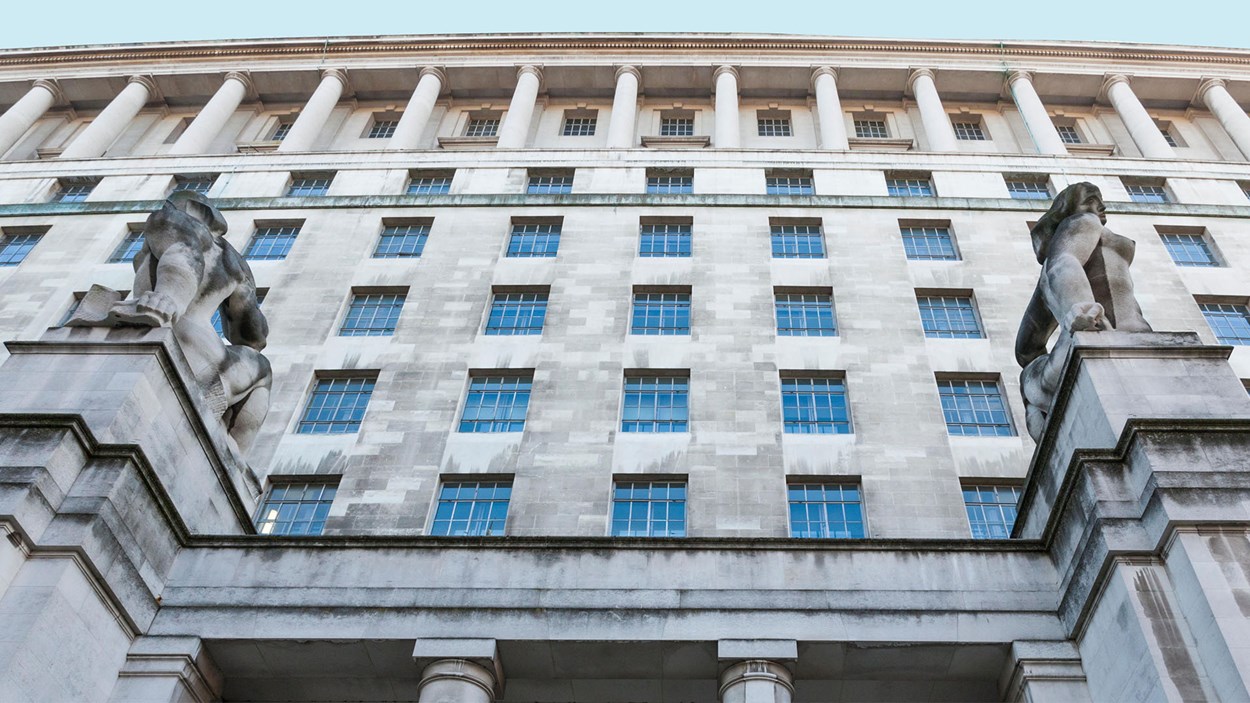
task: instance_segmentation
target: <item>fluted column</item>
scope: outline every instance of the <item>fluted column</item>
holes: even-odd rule
[[[633,146],[636,132],[637,104],[641,76],[637,68],[630,66],[622,66],[616,72],[616,86],[606,145],[610,148],[628,148]]]
[[[909,86],[915,98],[921,117],[930,151],[958,151],[958,145],[950,120],[942,104],[934,82],[934,71],[924,68],[913,71],[909,79]]]
[[[146,76],[132,76],[125,87],[73,141],[63,151],[60,158],[94,158],[102,156],[157,91],[153,80]]]
[[[441,659],[428,664],[423,671],[418,690],[418,703],[489,703],[494,700],[494,693],[496,686],[495,674],[491,669],[466,659]]]
[[[766,660],[746,660],[730,665],[720,677],[720,703],[791,703],[793,694],[793,678],[789,670],[777,662]]]
[[[278,151],[310,151],[333,110],[337,105],[347,85],[347,73],[340,69],[330,69],[322,72],[322,79],[317,88],[299,113],[289,132],[277,148]]]
[[[171,148],[169,153],[175,155],[198,154],[206,153],[213,142],[236,111],[243,99],[251,89],[251,81],[246,73],[235,71],[228,72],[223,83]]]
[[[829,150],[848,150],[849,145],[844,118],[836,85],[837,73],[832,67],[824,66],[814,70],[812,77],[813,87],[816,98],[818,117],[820,125],[821,148]]]
[[[1246,158],[1250,160],[1250,118],[1229,93],[1223,80],[1217,79],[1206,79],[1198,89],[1199,96]],[[0,144],[0,154],[4,150],[2,142]]]
[[[0,157],[11,148],[53,105],[63,100],[63,96],[55,81],[40,79],[35,81],[31,89],[2,115],[0,115]]]
[[[1112,75],[1107,78],[1103,85],[1103,90],[1143,156],[1150,158],[1169,158],[1174,156],[1172,149],[1167,143],[1153,119],[1151,118],[1130,87],[1128,77],[1123,75]]]
[[[445,72],[435,67],[426,67],[421,70],[418,83],[386,147],[391,150],[416,149],[432,114],[438,98],[447,82]]]
[[[1040,153],[1065,156],[1068,152],[1032,83],[1032,75],[1024,71],[1014,71],[1009,75],[1007,82],[1015,103],[1028,130]]]
[[[740,126],[738,86],[738,71],[730,66],[720,66],[713,75],[715,95],[715,127],[713,143],[714,147],[735,148],[740,146]]]
[[[497,146],[501,148],[522,148],[526,146],[532,118],[542,78],[541,70],[537,66],[525,65],[518,69],[518,80],[508,110],[500,127]]]

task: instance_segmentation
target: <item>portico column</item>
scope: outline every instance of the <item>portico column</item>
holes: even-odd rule
[[[447,82],[445,73],[438,68],[426,66],[421,70],[419,80],[386,147],[390,150],[407,150],[416,148],[433,112],[437,100]]]
[[[175,155],[198,154],[206,153],[211,144],[234,113],[251,88],[251,81],[246,73],[235,71],[227,73],[223,83],[171,148],[169,153]]]
[[[1108,77],[1103,85],[1103,91],[1129,132],[1131,137],[1144,157],[1151,158],[1169,158],[1174,155],[1155,122],[1149,115],[1132,90],[1127,76],[1117,74]]]
[[[1039,152],[1043,154],[1062,155],[1069,154],[1032,83],[1031,73],[1023,71],[1013,71],[1007,79],[1009,89],[1022,118]]]
[[[1250,159],[1250,118],[1229,93],[1223,80],[1217,79],[1207,79],[1199,87],[1198,94],[1207,107],[1216,117],[1224,129],[1246,158]],[[0,141],[0,154],[5,149]]]
[[[28,129],[54,105],[63,100],[62,92],[53,80],[40,79],[35,81],[31,89],[2,115],[0,115],[0,155],[2,155],[15,145]]]
[[[156,92],[155,83],[148,76],[132,76],[125,87],[62,153],[60,158],[94,158],[102,156]]]
[[[633,146],[636,129],[637,103],[640,84],[640,72],[634,66],[622,66],[616,72],[616,87],[607,138],[607,148],[628,148]]]
[[[506,115],[500,127],[497,143],[498,148],[522,148],[526,146],[532,117],[542,78],[541,70],[537,66],[525,65],[518,69],[518,80]]]
[[[916,100],[929,146],[930,151],[957,151],[958,147],[953,128],[936,89],[933,70],[922,68],[912,72],[908,84]]]
[[[425,666],[418,689],[418,703],[489,703],[495,699],[496,678],[491,669],[466,659],[439,659]]]
[[[322,79],[317,88],[299,113],[289,132],[277,148],[278,151],[310,151],[333,110],[337,105],[347,85],[347,76],[345,71],[340,69],[330,69],[322,72]]]
[[[715,126],[713,147],[736,148],[740,146],[739,106],[738,89],[738,71],[730,66],[721,66],[714,71],[715,111]]]
[[[837,72],[832,67],[824,66],[814,70],[812,78],[820,126],[821,148],[829,150],[849,150],[848,137],[836,84]]]
[[[747,660],[730,665],[720,677],[720,703],[791,703],[794,690],[792,675],[786,667],[776,662],[768,660]]]

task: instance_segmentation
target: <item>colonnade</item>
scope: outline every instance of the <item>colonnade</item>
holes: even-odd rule
[[[61,159],[101,158],[144,106],[160,97],[152,76],[131,75],[126,86],[62,152]],[[208,154],[214,141],[246,96],[256,93],[246,71],[227,72],[220,87],[169,150],[172,155]],[[1130,77],[1116,73],[1107,77],[1099,94],[1115,109],[1142,155],[1148,158],[1170,158],[1175,154],[1131,87]],[[333,110],[350,84],[346,69],[333,68],[321,71],[321,80],[277,149],[284,152],[310,151]],[[419,80],[385,149],[408,150],[417,148],[440,95],[449,87],[446,73],[438,67],[428,66],[421,69]],[[934,69],[918,68],[910,73],[906,89],[916,102],[929,151],[954,152],[960,149],[949,116],[941,101]],[[1007,74],[1006,85],[1040,154],[1067,155],[1068,151],[1033,84],[1033,75],[1018,69]],[[517,72],[517,82],[498,132],[498,148],[525,148],[543,78],[541,66],[523,65]],[[839,151],[850,148],[838,88],[838,72],[833,66],[817,66],[810,76],[817,109],[819,149]],[[66,101],[55,80],[35,80],[26,94],[0,116],[0,155],[12,147],[50,108]],[[614,149],[636,147],[636,125],[642,74],[637,66],[619,66],[607,134],[607,146]],[[733,65],[717,66],[713,74],[715,113],[712,146],[722,148],[740,147],[739,72]],[[1211,78],[1202,82],[1197,95],[1244,154],[1250,159],[1250,118],[1231,95],[1223,79]]]

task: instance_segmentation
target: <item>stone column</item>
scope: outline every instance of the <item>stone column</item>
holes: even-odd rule
[[[447,83],[446,74],[438,68],[426,66],[421,70],[418,82],[386,147],[390,150],[407,150],[416,149],[432,114],[438,98]]]
[[[424,668],[418,690],[418,703],[489,703],[494,700],[494,694],[496,683],[494,673],[491,669],[466,659],[443,659],[432,662]]]
[[[958,151],[958,145],[950,120],[942,104],[934,82],[935,73],[931,70],[923,68],[914,70],[908,80],[908,85],[914,96],[920,112],[930,151]]]
[[[1067,155],[1068,151],[1049,116],[1032,83],[1032,75],[1024,71],[1013,71],[1007,79],[1009,89],[1025,124],[1040,154]]]
[[[1207,107],[1219,121],[1224,129],[1246,158],[1250,160],[1250,117],[1230,95],[1223,80],[1219,79],[1207,79],[1199,86],[1198,95]],[[0,140],[0,154],[4,149],[3,142]]]
[[[169,154],[174,155],[202,154],[206,153],[212,142],[216,138],[252,87],[249,76],[243,72],[234,71],[227,73],[224,82],[170,149]]]
[[[532,117],[542,79],[542,72],[537,66],[525,65],[518,69],[518,80],[508,110],[500,127],[497,148],[525,148]]]
[[[848,137],[836,84],[837,72],[832,67],[824,66],[815,69],[812,75],[813,88],[816,98],[818,115],[820,126],[821,148],[829,150],[849,150]]]
[[[51,80],[41,79],[35,81],[31,89],[2,115],[0,115],[0,157],[18,142],[18,141],[53,105],[63,101],[63,95],[55,82]]]
[[[345,71],[340,69],[323,70],[321,82],[300,112],[287,135],[276,149],[280,151],[310,151],[314,143],[347,86],[347,76]]]
[[[723,672],[720,678],[720,703],[791,703],[793,694],[793,676],[786,667],[776,662],[767,660],[747,660],[733,664]]]
[[[607,147],[612,148],[629,148],[633,146],[636,132],[637,103],[641,77],[639,70],[632,66],[622,66],[616,72],[616,87],[607,138]]]
[[[131,76],[128,81],[127,85],[91,123],[63,151],[60,158],[94,158],[102,156],[138,113],[157,92],[155,83],[148,76]]]
[[[1149,115],[1132,90],[1127,76],[1117,74],[1109,76],[1103,84],[1103,91],[1129,132],[1131,137],[1145,158],[1170,158],[1174,156],[1172,149],[1167,143],[1155,122]]]
[[[727,148],[736,148],[740,146],[739,102],[738,95],[738,71],[731,66],[721,66],[714,72],[715,112],[715,128],[713,140],[713,146]]]

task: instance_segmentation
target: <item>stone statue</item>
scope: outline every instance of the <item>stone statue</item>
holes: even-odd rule
[[[1135,297],[1129,271],[1136,243],[1106,228],[1105,207],[1098,187],[1083,181],[1067,187],[1054,200],[1050,208],[1031,230],[1032,245],[1043,271],[1021,322],[1015,345],[1016,360],[1023,367],[1021,382],[1028,431],[1035,440],[1040,438],[1053,403],[1074,332],[1115,330],[1130,332],[1151,332]],[[1059,334],[1053,349],[1047,352],[1047,343],[1057,328]]]
[[[66,326],[147,327],[171,327],[209,405],[220,417],[239,450],[246,452],[268,411],[271,380],[271,365],[261,353],[265,346],[269,327],[257,300],[254,279],[246,260],[223,238],[228,226],[219,211],[197,192],[176,192],[145,222],[143,246],[132,262],[136,273],[131,298],[123,300],[120,292],[94,285]],[[220,309],[224,342],[214,329],[211,316]]]

